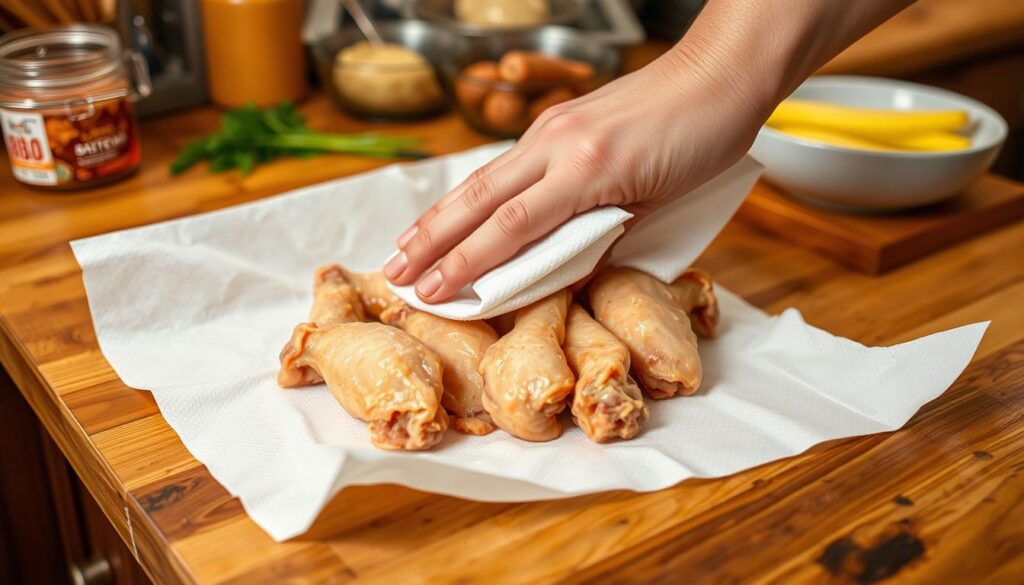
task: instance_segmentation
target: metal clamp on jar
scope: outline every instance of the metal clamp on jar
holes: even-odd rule
[[[44,30],[28,30],[11,33],[0,38],[0,120],[14,176],[22,183],[36,187],[60,190],[84,188],[115,181],[132,173],[140,163],[140,148],[133,102],[150,94],[151,87],[145,63],[137,53],[122,50],[116,32],[104,26],[77,24]]]

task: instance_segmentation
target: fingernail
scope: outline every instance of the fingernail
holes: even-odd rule
[[[398,237],[397,242],[397,246],[400,248],[404,247],[407,242],[416,234],[418,230],[418,226],[414,224],[408,228]]]
[[[443,277],[439,270],[435,269],[428,274],[419,281],[416,286],[417,294],[421,297],[428,297],[434,294],[440,287],[443,281]]]
[[[399,252],[390,258],[384,266],[382,270],[387,278],[391,279],[395,278],[404,272],[408,263],[406,254],[403,252]]]

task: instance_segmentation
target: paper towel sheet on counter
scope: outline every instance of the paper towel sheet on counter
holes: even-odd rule
[[[190,451],[241,502],[251,517],[275,539],[282,540],[304,533],[331,497],[347,485],[389,483],[477,500],[516,501],[555,498],[614,489],[658,490],[688,478],[721,476],[795,454],[829,439],[897,429],[922,405],[942,393],[968,364],[987,325],[982,322],[888,348],[868,348],[807,325],[794,309],[771,318],[719,287],[723,318],[720,338],[699,345],[706,375],[699,395],[651,403],[651,419],[637,440],[596,446],[571,425],[560,439],[547,443],[527,443],[499,431],[481,438],[450,433],[434,451],[422,453],[381,452],[370,446],[366,424],[348,417],[323,386],[286,390],[276,387],[277,354],[296,323],[305,319],[311,300],[310,282],[316,266],[338,260],[355,269],[376,269],[393,248],[394,237],[428,204],[499,150],[491,147],[411,165],[402,165],[225,210],[73,242],[72,246],[82,270],[98,341],[106,358],[128,386],[151,390],[162,413]],[[653,272],[673,269],[671,257],[645,256],[643,247],[625,246],[618,253]],[[718,225],[703,226],[702,249],[733,212],[699,197],[694,199]],[[616,218],[600,217],[578,224],[594,244],[614,231]],[[722,205],[738,204],[746,190]],[[587,250],[577,238],[566,246]],[[742,184],[737,174],[725,179]]]

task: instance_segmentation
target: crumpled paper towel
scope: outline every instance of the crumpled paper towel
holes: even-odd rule
[[[164,417],[191,451],[274,539],[283,540],[305,532],[331,497],[347,485],[392,482],[428,491],[493,502],[557,498],[612,489],[657,490],[691,477],[721,476],[799,453],[824,440],[897,429],[922,405],[942,393],[969,363],[987,324],[970,325],[889,348],[868,348],[805,324],[795,309],[771,318],[719,287],[723,318],[720,338],[699,344],[706,378],[697,396],[652,402],[649,424],[635,441],[595,445],[571,425],[559,440],[530,444],[499,431],[481,438],[449,432],[441,445],[426,453],[382,452],[370,446],[366,425],[347,416],[324,386],[287,390],[276,387],[277,354],[295,324],[305,319],[311,302],[310,280],[316,266],[337,260],[356,269],[376,269],[392,249],[395,236],[438,196],[498,150],[485,148],[450,157],[398,166],[229,209],[72,242],[82,270],[98,341],[106,358],[127,385],[151,391]],[[626,247],[618,253],[655,273],[672,259],[645,258],[643,247]],[[701,228],[713,235],[732,213],[706,201],[701,211],[718,223]]]
[[[513,311],[571,285],[592,271],[605,252],[624,232],[623,224],[633,215],[617,207],[603,207],[581,214],[570,220],[546,237],[523,250],[514,258],[488,272],[449,301],[431,305],[423,302],[417,297],[413,286],[390,287],[398,296],[414,307],[452,319],[483,319]],[[672,281],[688,268],[713,239],[746,197],[764,167],[751,158],[745,157],[722,174],[640,222],[616,246],[609,260],[611,264],[629,266],[644,270],[666,281]],[[492,159],[507,147],[507,143],[478,149]],[[432,199],[440,197],[434,192]]]

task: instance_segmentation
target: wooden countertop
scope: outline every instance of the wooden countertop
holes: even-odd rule
[[[880,277],[867,277],[733,221],[697,263],[724,285],[769,313],[797,306],[810,323],[867,344],[891,344],[979,320],[993,321],[972,364],[949,391],[925,407],[900,431],[830,442],[803,454],[725,478],[689,481],[651,495],[615,492],[558,501],[521,504],[480,504],[391,486],[351,488],[335,500],[307,536],[275,544],[190,454],[161,416],[149,394],[127,388],[112,371],[97,347],[79,270],[68,245],[68,240],[219,208],[380,166],[382,162],[341,156],[279,161],[246,177],[230,174],[211,176],[199,168],[172,180],[166,164],[189,138],[215,127],[218,112],[202,108],[142,124],[145,165],[134,178],[102,189],[67,196],[36,192],[15,185],[6,162],[0,159],[0,360],[141,564],[158,583],[587,581],[675,582],[671,575],[685,574],[688,581],[750,581],[817,582],[833,574],[840,581],[959,582],[982,578],[1007,582],[1024,571],[1024,359],[1024,263],[1024,224],[1003,228]],[[399,127],[402,133],[424,137],[433,153],[452,152],[486,142],[451,114],[431,121]],[[316,96],[302,107],[315,128],[360,131],[370,126],[336,115],[326,100]]]
[[[857,42],[821,69],[820,73],[898,76],[969,60],[991,52],[1024,46],[1024,2],[1012,0],[919,0]]]
[[[819,70],[820,74],[872,75],[898,77],[970,61],[993,53],[1018,50],[1024,47],[1024,2],[1009,0],[917,0],[916,2],[856,42]],[[667,43],[651,42],[634,52],[639,60],[648,60],[666,49]]]

